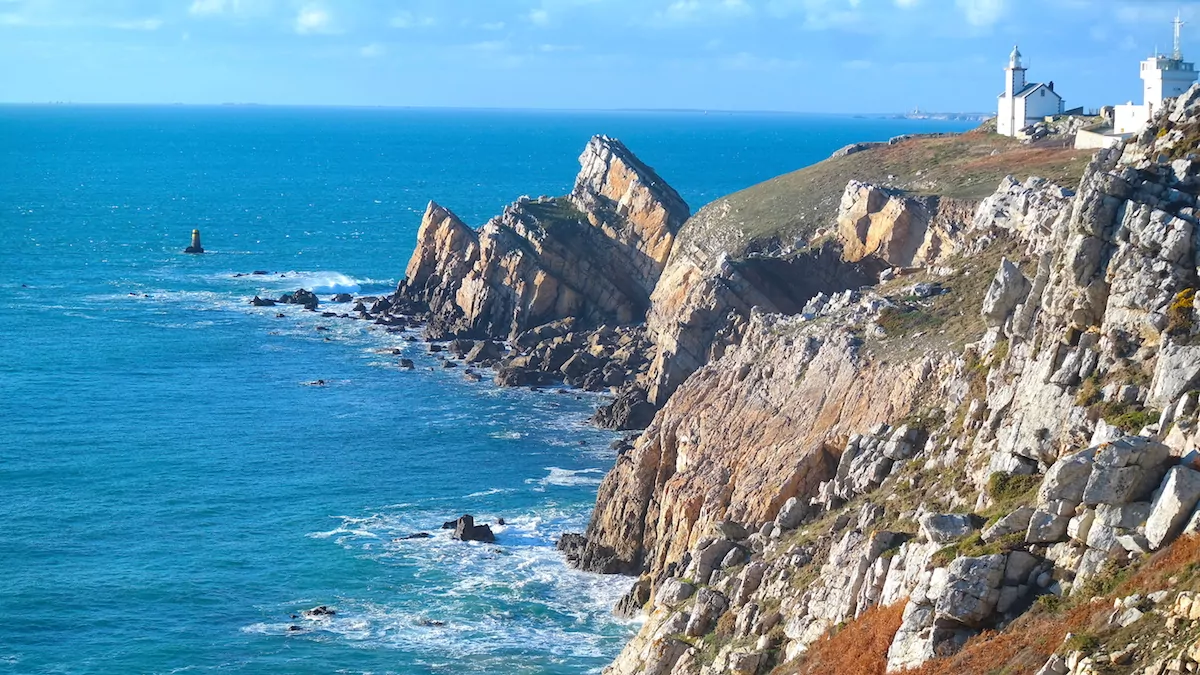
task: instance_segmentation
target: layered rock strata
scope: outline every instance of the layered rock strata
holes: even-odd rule
[[[427,336],[433,339],[464,337],[510,339],[540,325],[568,318],[577,319],[584,327],[640,322],[649,304],[649,296],[670,253],[676,232],[690,213],[678,194],[616,139],[598,136],[590,141],[580,158],[581,169],[570,196],[559,198],[521,199],[475,231],[446,209],[431,202],[422,220],[416,247],[396,296],[428,306]]]

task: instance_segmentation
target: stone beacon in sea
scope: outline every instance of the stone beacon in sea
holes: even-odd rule
[[[201,244],[200,230],[196,229],[192,230],[191,244],[185,249],[184,253],[195,254],[203,254],[205,251]]]

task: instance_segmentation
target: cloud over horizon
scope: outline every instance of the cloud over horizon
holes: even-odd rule
[[[0,52],[25,68],[0,71],[0,96],[11,101],[225,102],[610,108],[641,107],[831,111],[894,111],[916,107],[990,111],[1001,80],[998,71],[1013,43],[1019,43],[1032,62],[1031,79],[1055,79],[1071,104],[1096,105],[1138,97],[1137,59],[1170,42],[1170,20],[1178,10],[1196,26],[1185,29],[1185,50],[1200,55],[1200,0],[619,0],[495,0],[485,3],[451,3],[434,0],[118,0],[101,4],[83,0],[0,0]]]

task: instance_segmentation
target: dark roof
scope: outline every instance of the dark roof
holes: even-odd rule
[[[1062,98],[1062,96],[1058,96],[1058,92],[1053,89],[1051,89],[1043,83],[1038,82],[1031,84],[1026,84],[1024,89],[1017,92],[1012,96],[1015,98],[1019,98],[1027,96],[1040,89],[1044,88],[1053,95]]]
[[[1053,95],[1061,99],[1062,97],[1044,83],[1032,83],[1025,86],[1025,87],[1014,94],[1014,98],[1028,96],[1040,88],[1045,88]],[[1006,94],[1002,92],[998,95],[998,99],[1004,97]]]

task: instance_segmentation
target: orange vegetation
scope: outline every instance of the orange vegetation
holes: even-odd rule
[[[1170,579],[1184,571],[1193,570],[1200,565],[1200,535],[1193,535],[1182,536],[1165,549],[1153,556],[1128,579],[1118,587],[1118,595],[1128,595],[1134,593],[1148,593],[1174,586]]]
[[[1061,601],[1068,606],[1062,610],[1041,603],[1000,631],[986,631],[971,639],[961,651],[952,656],[935,659],[918,668],[904,671],[904,675],[1034,675],[1062,644],[1069,633],[1080,634],[1103,631],[1112,610],[1112,598],[1180,586],[1183,580],[1191,582],[1200,570],[1200,535],[1189,535],[1179,539],[1141,564],[1131,576],[1115,584],[1116,591],[1072,604],[1068,599]],[[772,675],[885,675],[887,651],[901,622],[904,602],[887,607],[871,609],[839,630],[832,630],[811,646],[803,661],[782,665]]]
[[[839,630],[827,632],[822,638],[810,646],[805,658],[793,669],[785,671],[797,675],[877,675],[885,672],[887,651],[901,622],[905,602],[900,602],[887,607],[872,607]]]
[[[1179,539],[1170,546],[1149,559],[1128,579],[1119,584],[1113,595],[1093,598],[1059,614],[1038,606],[1001,631],[987,631],[969,641],[964,649],[954,656],[931,661],[917,669],[905,671],[905,675],[982,675],[1000,672],[1010,675],[1032,674],[1037,672],[1045,662],[1062,644],[1068,633],[1085,633],[1101,629],[1112,610],[1111,598],[1139,592],[1145,593],[1170,587],[1169,579],[1200,562],[1200,536],[1187,536]]]

